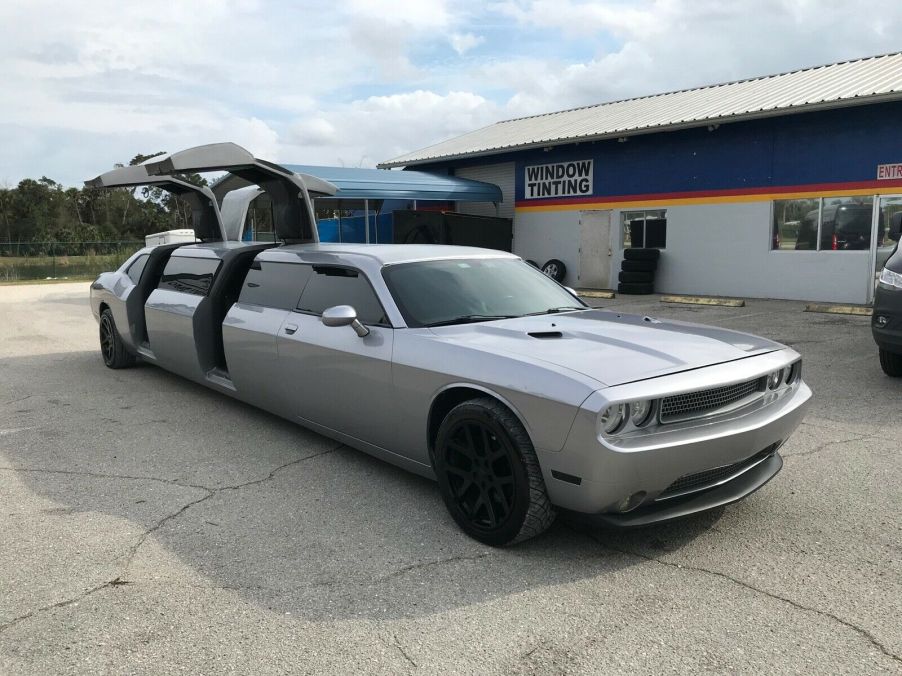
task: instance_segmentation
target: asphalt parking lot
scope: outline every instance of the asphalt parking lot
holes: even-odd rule
[[[654,297],[622,298],[593,304],[759,333],[795,347],[805,358],[804,376],[816,394],[809,417],[784,448],[785,468],[768,486],[739,504],[674,524],[627,532],[593,529],[560,519],[546,536],[509,549],[491,549],[467,538],[452,523],[433,484],[260,411],[148,366],[122,371],[104,369],[97,347],[97,328],[87,305],[87,284],[0,287],[0,674],[65,673],[601,673],[746,672],[902,673],[902,383],[882,375],[866,317],[805,314],[801,303],[750,300],[745,308],[665,306]]]

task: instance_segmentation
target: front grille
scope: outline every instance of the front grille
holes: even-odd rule
[[[740,474],[758,463],[773,453],[776,448],[772,445],[747,459],[728,465],[686,475],[677,479],[664,490],[656,499],[660,500],[702,490],[712,486],[734,475]]]
[[[745,382],[711,389],[670,396],[662,399],[660,419],[662,423],[673,422],[699,416],[706,413],[729,406],[759,391],[763,391],[765,384],[765,378],[759,378]]]

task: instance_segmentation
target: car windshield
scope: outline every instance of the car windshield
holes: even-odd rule
[[[518,259],[489,258],[485,259],[457,259],[416,262],[386,266],[383,270],[383,276],[408,326],[417,327],[445,325],[586,309],[585,305],[561,286],[530,265]]]

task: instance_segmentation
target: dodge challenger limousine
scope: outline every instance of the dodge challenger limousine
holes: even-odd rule
[[[737,501],[765,485],[782,467],[779,449],[801,421],[811,398],[796,351],[766,339],[734,331],[589,308],[573,293],[512,254],[492,250],[436,245],[339,245],[318,243],[310,195],[330,194],[331,185],[257,159],[231,143],[185,150],[155,163],[115,170],[88,182],[101,188],[152,183],[187,197],[194,208],[198,242],[142,248],[114,272],[102,273],[91,286],[91,308],[99,323],[101,355],[108,368],[123,368],[145,360],[436,481],[451,516],[468,535],[493,546],[515,543],[545,531],[560,509],[582,512],[610,525],[635,526],[673,519]],[[272,195],[278,243],[243,242],[228,238],[236,226],[223,219],[221,185],[231,190],[254,183]],[[179,171],[228,171],[212,191],[183,184]]]

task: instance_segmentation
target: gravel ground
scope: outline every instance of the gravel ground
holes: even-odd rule
[[[72,673],[604,673],[902,673],[902,464],[901,384],[882,375],[866,318],[802,313],[802,303],[751,300],[745,308],[664,306],[655,297],[623,298],[594,304],[755,332],[791,345],[802,353],[815,400],[808,418],[784,448],[785,468],[774,481],[742,503],[670,525],[632,531],[601,530],[559,520],[547,535],[511,549],[490,549],[461,535],[445,512],[434,484],[148,365],[118,372],[103,368],[97,348],[97,328],[87,305],[87,284],[0,287],[0,674]]]

